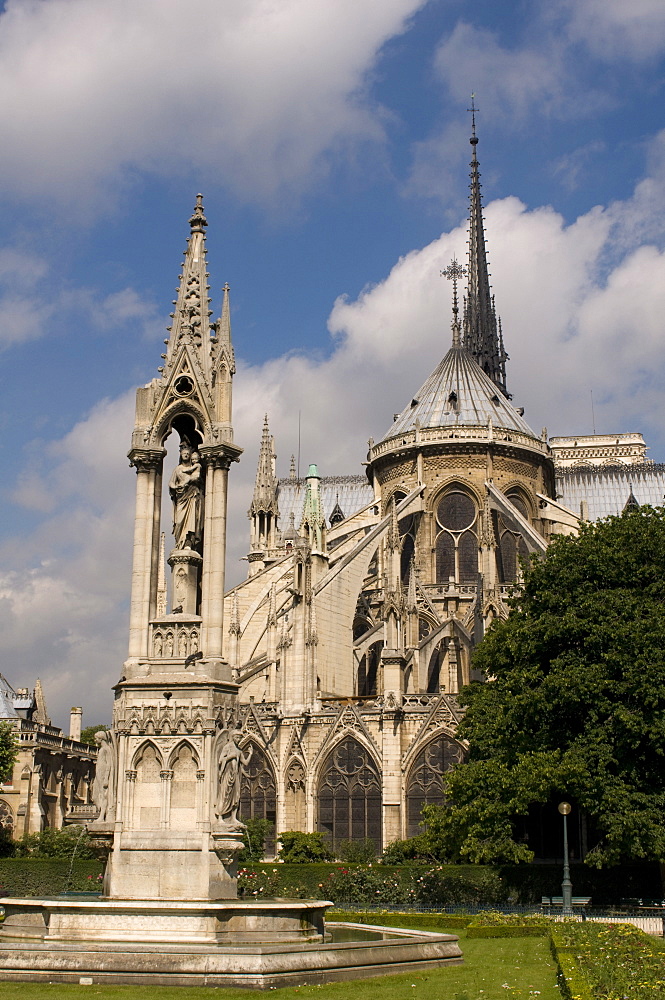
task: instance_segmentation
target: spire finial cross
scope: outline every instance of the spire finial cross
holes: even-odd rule
[[[441,270],[440,274],[448,279],[453,281],[453,319],[452,323],[453,337],[453,347],[460,347],[460,333],[459,314],[457,291],[457,280],[467,274],[467,269],[463,267],[454,256],[452,261],[445,269]]]
[[[467,269],[460,264],[454,257],[450,264],[445,269],[441,270],[440,274],[448,279],[453,281],[453,313],[456,319],[459,311],[458,307],[457,286],[458,279],[467,275]]]

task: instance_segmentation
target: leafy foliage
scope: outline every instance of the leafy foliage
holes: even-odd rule
[[[323,832],[304,833],[299,831],[284,831],[279,838],[282,845],[278,856],[282,861],[292,863],[304,863],[333,860],[333,856],[325,843]]]
[[[0,723],[0,781],[11,775],[18,751],[18,742],[12,728],[11,723]]]
[[[363,840],[344,840],[340,841],[336,848],[336,854],[339,859],[351,863],[360,863],[374,861],[376,858],[376,847],[373,840],[368,838]]]
[[[262,860],[265,852],[265,841],[273,825],[269,820],[256,818],[250,818],[243,821],[245,825],[245,829],[243,833],[243,848],[238,857],[238,861],[243,864]]]
[[[400,864],[417,861],[428,860],[432,858],[423,833],[411,838],[393,841],[386,846],[382,854],[381,862],[390,865]]]
[[[110,727],[105,724],[88,726],[82,729],[80,740],[82,743],[86,743],[93,746],[95,745],[95,733],[102,731],[107,732]]]
[[[81,860],[94,858],[95,856],[90,846],[90,841],[86,830],[79,826],[66,826],[61,829],[47,828],[39,833],[29,834],[16,841],[14,853],[15,857],[46,858],[57,858],[70,859],[74,857]]]
[[[428,838],[437,856],[483,862],[531,860],[532,852],[515,838],[514,817],[527,815],[530,805],[562,797],[571,799],[594,820],[599,839],[585,860],[600,867],[627,859],[665,859],[665,783],[665,510],[644,507],[583,527],[579,537],[556,537],[543,559],[526,568],[523,591],[506,621],[495,623],[478,648],[474,662],[490,680],[467,687],[461,697],[468,710],[458,734],[470,742],[469,763],[454,770],[446,783],[451,809],[444,811],[427,806]]]

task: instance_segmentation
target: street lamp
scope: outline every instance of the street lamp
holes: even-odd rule
[[[567,802],[561,802],[558,806],[558,810],[563,818],[563,848],[564,852],[562,894],[563,914],[572,914],[572,885],[570,877],[567,826],[567,817],[571,810],[571,805]]]

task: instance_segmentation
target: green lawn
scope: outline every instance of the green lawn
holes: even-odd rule
[[[547,938],[528,938],[467,940],[464,931],[450,931],[459,935],[464,956],[464,964],[430,972],[373,978],[359,981],[317,986],[286,987],[278,992],[279,1000],[289,1000],[293,997],[317,996],[329,1000],[467,1000],[561,1000]],[[76,1000],[98,996],[103,1000],[199,1000],[207,994],[205,988],[164,987],[37,984],[0,982],[0,1000],[49,1000]],[[258,990],[214,989],[214,996],[220,1000],[256,1000]]]

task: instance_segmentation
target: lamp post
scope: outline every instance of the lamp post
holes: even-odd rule
[[[561,802],[558,807],[559,812],[563,818],[563,849],[564,853],[562,891],[562,909],[564,914],[572,914],[572,885],[570,877],[567,825],[567,817],[571,810],[571,805],[567,802]]]

